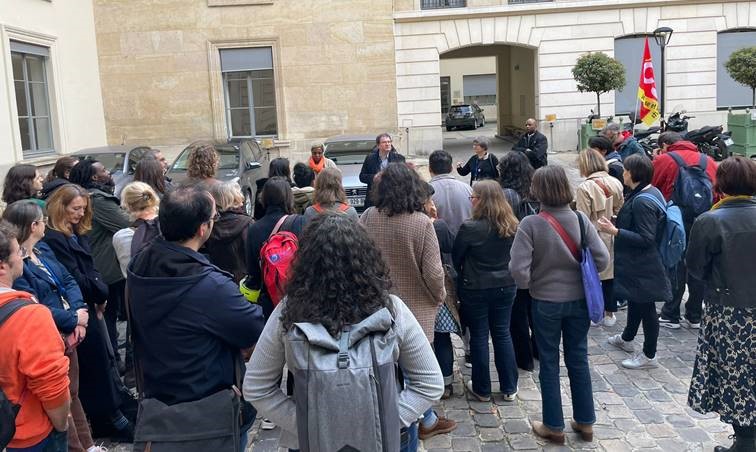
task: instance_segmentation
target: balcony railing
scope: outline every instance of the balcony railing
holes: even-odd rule
[[[459,8],[466,7],[466,0],[421,0],[421,9],[431,9],[454,8]]]

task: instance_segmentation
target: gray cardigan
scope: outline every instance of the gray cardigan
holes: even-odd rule
[[[244,399],[253,405],[259,413],[281,427],[281,446],[293,449],[298,449],[296,413],[295,401],[281,390],[280,384],[285,364],[284,332],[280,319],[285,300],[283,300],[272,313],[262,333],[249,362],[243,384]],[[399,353],[398,362],[405,378],[405,387],[398,396],[399,414],[403,425],[407,426],[418,419],[434,402],[440,399],[444,386],[442,374],[432,349],[423,331],[412,313],[398,297],[391,295],[395,314],[395,330],[399,339]]]
[[[555,230],[545,219],[537,215],[530,215],[523,219],[516,234],[511,250],[510,271],[519,289],[528,289],[533,299],[554,302],[565,302],[585,299],[580,266]],[[583,216],[586,227],[586,239],[588,247],[593,255],[598,272],[602,271],[609,265],[609,253],[595,228],[584,214],[578,213]],[[580,242],[579,223],[575,212],[568,207],[554,207],[543,205],[541,209],[552,214],[578,246]]]

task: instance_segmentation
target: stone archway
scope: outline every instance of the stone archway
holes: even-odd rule
[[[408,131],[408,145],[410,153],[423,154],[442,147],[440,88],[440,55],[458,56],[469,54],[489,54],[497,57],[497,82],[500,94],[497,99],[502,118],[497,127],[500,134],[508,127],[524,122],[521,116],[538,115],[538,91],[537,48],[541,39],[542,29],[535,28],[535,16],[509,16],[428,21],[409,23],[397,23],[395,29],[397,84],[398,127]],[[512,87],[512,77],[515,72],[518,77],[532,80],[527,89],[512,96],[507,87]],[[524,63],[513,63],[513,53],[515,59]]]

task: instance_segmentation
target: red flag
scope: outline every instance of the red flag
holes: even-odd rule
[[[638,97],[640,101],[640,110],[639,117],[647,126],[656,121],[660,117],[659,110],[658,97],[655,82],[654,70],[648,41],[648,37],[646,37],[638,91]]]

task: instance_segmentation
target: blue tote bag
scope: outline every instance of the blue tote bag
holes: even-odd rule
[[[538,215],[545,219],[562,239],[575,258],[580,264],[582,276],[582,281],[585,294],[586,303],[590,320],[596,323],[600,322],[604,315],[604,301],[602,287],[599,275],[591,252],[587,245],[585,237],[585,224],[582,216],[578,212],[577,214],[580,230],[580,249],[566,232],[559,222],[548,212],[542,211]]]

